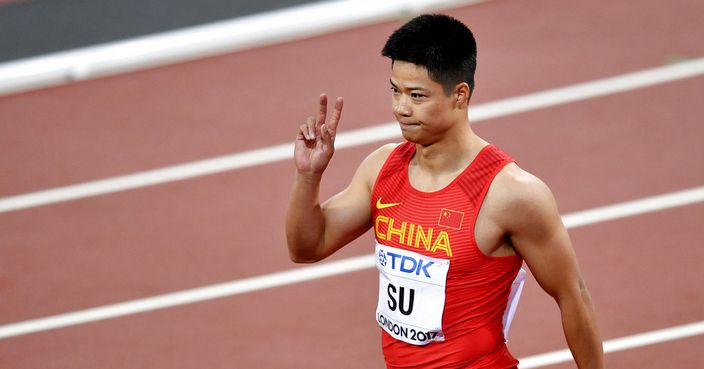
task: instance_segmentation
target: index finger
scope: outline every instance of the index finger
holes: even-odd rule
[[[316,128],[318,128],[324,124],[326,119],[327,113],[327,95],[324,93],[320,95],[319,99],[320,105],[319,110],[319,114],[316,123]]]

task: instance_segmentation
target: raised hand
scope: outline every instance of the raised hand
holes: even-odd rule
[[[305,123],[300,125],[295,144],[294,156],[298,172],[304,174],[321,175],[326,168],[334,152],[334,143],[338,124],[340,119],[343,106],[343,99],[339,96],[335,103],[333,112],[326,124],[327,114],[327,94],[321,94],[319,99],[320,103],[319,112],[317,118],[312,116],[308,117]]]

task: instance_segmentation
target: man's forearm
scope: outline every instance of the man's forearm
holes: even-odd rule
[[[320,205],[319,195],[320,181],[320,176],[297,174],[290,199],[287,215],[286,226],[287,240],[290,258],[295,262],[313,262],[319,260],[317,251],[324,239],[324,217]]]
[[[598,328],[596,322],[594,311],[588,291],[584,287],[579,295],[572,298],[564,299],[559,303],[562,317],[563,327],[568,344],[577,365],[581,369],[604,369],[603,354],[603,346]]]

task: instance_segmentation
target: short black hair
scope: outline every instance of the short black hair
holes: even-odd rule
[[[471,31],[465,24],[450,16],[438,14],[425,14],[413,18],[391,34],[383,48],[381,54],[393,61],[403,61],[423,66],[427,69],[430,78],[443,86],[445,93],[449,95],[458,83],[466,82],[474,92],[474,76],[476,68],[476,41]]]

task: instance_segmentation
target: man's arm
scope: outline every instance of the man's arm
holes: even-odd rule
[[[540,286],[555,299],[560,309],[564,333],[569,347],[580,369],[603,368],[603,348],[590,296],[579,270],[576,256],[568,234],[563,224],[553,196],[548,187],[538,179],[514,165],[510,165],[497,178],[501,183],[500,189],[505,200],[501,200],[508,211],[504,211],[503,224],[515,249],[524,259]]]
[[[295,262],[303,263],[319,261],[330,255],[368,230],[371,225],[370,197],[374,179],[383,161],[383,152],[389,150],[378,150],[365,159],[355,173],[348,187],[322,204],[319,199],[320,180],[334,152],[334,140],[342,109],[342,101],[339,97],[330,119],[326,124],[327,106],[327,96],[320,95],[320,110],[317,118],[309,117],[306,123],[300,126],[295,145],[296,176],[290,198],[286,221],[286,233],[290,258]]]
[[[321,204],[319,198],[320,176],[311,177],[297,173],[289,203],[286,226],[286,230],[290,259],[298,263],[308,263],[322,260],[361,235],[371,227],[371,210],[369,205],[370,201],[371,191],[367,185],[367,160],[361,164],[348,187]]]

